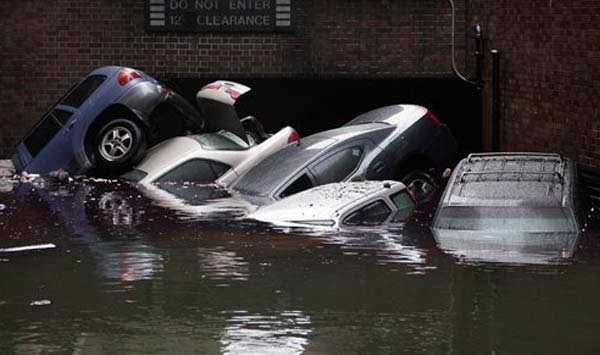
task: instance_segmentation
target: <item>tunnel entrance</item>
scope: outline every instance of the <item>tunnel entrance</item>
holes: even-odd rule
[[[448,125],[458,141],[462,155],[481,150],[481,105],[480,94],[477,89],[457,79],[449,78],[366,79],[306,78],[254,78],[229,78],[251,87],[252,91],[240,98],[236,106],[240,116],[253,115],[261,121],[268,132],[273,132],[285,125],[289,125],[298,130],[302,137],[320,131],[338,127],[361,113],[386,105],[406,103],[422,105],[431,110],[440,120]],[[195,94],[202,86],[212,81],[212,79],[177,79],[168,81],[176,87],[189,99],[194,100]]]

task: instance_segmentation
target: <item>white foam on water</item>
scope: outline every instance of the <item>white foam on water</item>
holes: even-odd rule
[[[36,300],[31,302],[30,305],[31,306],[43,306],[50,305],[52,302],[49,300],[43,299],[45,300]]]
[[[24,246],[16,247],[4,248],[0,248],[0,252],[19,252],[23,251],[40,250],[56,248],[56,245],[51,243],[47,243],[45,244],[41,244]]]

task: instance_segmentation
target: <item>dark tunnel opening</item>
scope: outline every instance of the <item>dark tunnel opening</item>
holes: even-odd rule
[[[298,78],[277,79],[273,78],[229,78],[252,88],[250,92],[240,98],[236,105],[240,118],[251,114],[261,121],[268,132],[273,132],[286,125],[292,126],[303,136],[340,126],[361,113],[383,106],[395,104],[416,104],[426,107],[451,129],[459,143],[461,155],[481,151],[481,103],[479,90],[457,79],[439,78],[374,79]],[[194,100],[196,92],[204,85],[214,80],[190,78],[169,80],[188,98]]]

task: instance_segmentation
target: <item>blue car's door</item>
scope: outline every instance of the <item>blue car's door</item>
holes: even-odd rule
[[[21,156],[24,160],[25,170],[30,172],[49,171],[58,168],[68,169],[73,157],[69,125],[72,118],[77,112],[71,108],[60,105],[58,105],[49,112],[48,112],[32,132],[24,139],[22,144],[25,149],[20,150]]]

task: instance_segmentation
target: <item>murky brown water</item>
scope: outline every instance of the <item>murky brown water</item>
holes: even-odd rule
[[[37,251],[0,253],[0,354],[461,354],[593,354],[600,350],[600,250],[597,233],[588,232],[581,240],[574,258],[558,262],[529,265],[460,260],[438,249],[424,221],[415,221],[386,230],[333,234],[283,233],[255,223],[235,219],[241,211],[234,209],[209,210],[199,202],[179,209],[176,202],[155,201],[138,190],[112,182],[77,182],[65,187],[18,184],[0,193],[0,248],[52,243],[57,247]],[[418,218],[427,220],[428,212],[421,212]]]

